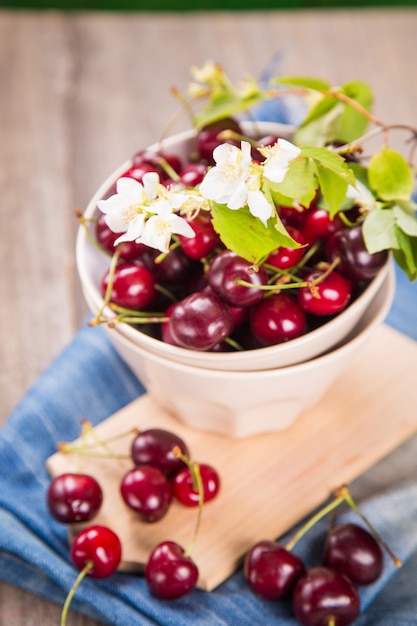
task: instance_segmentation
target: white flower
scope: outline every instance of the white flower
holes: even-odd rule
[[[137,241],[163,252],[168,252],[172,234],[177,234],[189,237],[194,237],[195,233],[190,225],[185,219],[165,208],[156,214],[149,217],[146,222],[141,236]]]
[[[251,157],[251,147],[248,142],[242,141],[240,149],[230,144],[220,144],[213,152],[213,158],[216,164],[208,171],[199,188],[203,197],[225,205],[232,210],[236,210],[248,205],[250,212],[265,223],[272,214],[273,208],[260,189],[261,185],[261,175],[259,170],[253,165]]]
[[[278,183],[282,182],[289,168],[290,162],[296,158],[301,153],[301,149],[283,138],[279,138],[273,146],[265,146],[259,149],[260,151],[266,158],[264,162],[264,177],[273,182]]]
[[[115,245],[123,241],[134,241],[142,234],[147,213],[152,210],[148,205],[150,201],[156,197],[159,183],[159,175],[155,172],[145,173],[142,184],[131,177],[123,177],[118,180],[116,184],[116,194],[114,194],[107,199],[98,202],[98,207],[105,215],[105,220],[110,229],[114,232],[119,233],[125,233],[115,241]]]
[[[346,197],[354,200],[356,205],[361,209],[368,212],[375,208],[377,205],[376,199],[369,190],[364,184],[357,180],[356,182],[356,186],[349,185],[347,190]]]

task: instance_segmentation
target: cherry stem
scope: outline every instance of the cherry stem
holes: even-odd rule
[[[361,518],[368,527],[374,536],[377,541],[379,542],[389,555],[396,567],[401,567],[402,561],[398,558],[387,544],[373,525],[367,518],[360,509],[352,497],[346,485],[342,485],[337,491],[337,492],[360,518]]]
[[[83,569],[79,573],[70,590],[67,596],[62,610],[61,617],[60,626],[65,626],[70,605],[76,591],[83,580],[88,573],[94,566],[94,562],[90,560],[86,562],[86,563]]]
[[[103,300],[102,305],[100,309],[93,320],[90,320],[89,325],[94,326],[102,321],[103,312],[105,307],[109,304],[112,290],[114,282],[114,278],[115,272],[119,259],[121,251],[121,247],[116,247],[115,251],[111,258],[110,268],[109,269],[108,282]]]
[[[327,624],[327,626],[336,626],[336,618],[332,615],[333,616],[329,616]]]
[[[287,543],[285,547],[288,551],[292,550],[298,541],[317,523],[324,517],[339,506],[345,501],[345,497],[341,495],[336,497],[327,505],[322,508],[314,515],[299,529],[291,540]]]
[[[184,553],[188,558],[193,550],[196,542],[201,522],[202,514],[204,503],[204,490],[199,463],[190,461],[188,457],[183,454],[178,446],[174,446],[173,452],[176,457],[183,461],[186,466],[190,471],[193,489],[198,492],[199,498],[197,519],[192,539]]]

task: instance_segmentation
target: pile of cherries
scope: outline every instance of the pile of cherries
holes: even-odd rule
[[[182,438],[170,431],[159,428],[149,428],[135,434],[130,451],[133,467],[121,478],[120,493],[127,506],[138,514],[139,519],[147,523],[155,523],[165,516],[173,499],[188,507],[198,507],[201,513],[202,506],[216,496],[220,487],[220,479],[216,470],[210,465],[191,462],[189,450]],[[118,567],[122,557],[122,545],[120,539],[112,529],[96,524],[84,526],[93,519],[100,510],[103,500],[103,491],[98,481],[91,474],[68,472],[56,476],[51,480],[47,492],[47,504],[50,514],[59,522],[70,524],[83,523],[84,527],[76,533],[70,548],[70,556],[76,567],[87,575],[97,578],[109,577]],[[145,578],[151,591],[155,596],[166,599],[178,598],[190,592],[197,583],[199,572],[188,551],[174,541],[162,541],[152,551],[145,566]]]
[[[342,523],[333,526],[328,532],[325,541],[321,564],[307,569],[302,559],[289,548],[272,541],[260,541],[247,553],[244,563],[244,577],[249,587],[256,595],[270,601],[290,599],[295,617],[302,626],[348,626],[356,620],[360,613],[360,598],[357,587],[371,584],[379,578],[383,569],[383,555],[380,544],[374,536],[362,526],[354,523]]]
[[[277,210],[290,235],[301,245],[297,248],[278,247],[255,272],[252,264],[224,247],[212,225],[210,213],[203,211],[188,221],[196,234],[192,239],[178,235],[168,254],[162,257],[160,252],[141,243],[127,242],[120,244],[120,256],[114,273],[109,280],[109,272],[102,278],[101,289],[103,297],[111,279],[110,302],[122,312],[119,319],[134,319],[134,311],[159,312],[165,321],[159,324],[137,324],[139,330],[171,344],[200,351],[225,351],[257,348],[281,343],[296,338],[316,328],[342,311],[357,297],[386,261],[387,252],[371,254],[366,249],[356,208],[346,214],[348,221],[336,216],[333,220],[327,211],[320,207],[320,193],[316,197],[309,207],[299,208],[278,206]],[[142,151],[134,155],[131,166],[123,175],[141,182],[145,172],[157,171],[164,186],[198,186],[211,164],[214,147],[225,142],[220,133],[226,129],[242,134],[239,124],[235,119],[225,119],[201,129],[196,136],[196,149],[184,164],[175,153]],[[111,255],[115,252],[114,242],[119,234],[112,232],[106,224],[104,214],[99,214],[96,224],[96,238],[99,245]],[[294,279],[305,286],[279,290],[279,285]],[[272,145],[279,137],[270,136],[259,139],[259,145]],[[261,162],[264,158],[254,146],[253,158]]]

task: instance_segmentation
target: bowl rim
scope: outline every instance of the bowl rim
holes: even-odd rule
[[[232,370],[214,369],[191,365],[166,358],[132,342],[124,336],[119,334],[116,341],[121,341],[128,347],[139,352],[143,357],[165,366],[169,362],[174,369],[186,375],[201,373],[207,378],[216,379],[220,376],[226,379],[244,381],[259,378],[268,378],[273,379],[280,376],[284,377],[296,374],[302,374],[323,364],[331,362],[345,352],[350,352],[361,344],[377,326],[383,322],[392,304],[394,298],[396,281],[394,267],[391,265],[381,285],[375,300],[370,304],[362,319],[356,325],[349,335],[334,348],[312,359],[288,366],[268,369],[248,370]],[[371,318],[364,323],[363,319],[367,314]],[[115,332],[118,328],[108,329],[109,333]],[[379,296],[380,302],[379,306],[374,305]]]

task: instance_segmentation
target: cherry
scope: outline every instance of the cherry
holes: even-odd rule
[[[169,331],[177,345],[191,349],[205,351],[209,350],[229,336],[233,328],[233,321],[227,306],[214,294],[203,291],[191,294],[172,306],[169,319]]]
[[[163,599],[177,599],[187,594],[193,590],[197,582],[199,574],[197,566],[180,545],[172,541],[164,541],[156,546],[152,551],[147,562],[145,569],[145,578],[152,594]]]
[[[151,272],[141,263],[131,263],[123,262],[116,267],[111,288],[110,301],[116,304],[129,309],[141,309],[146,307],[155,299],[155,281]],[[101,286],[102,295],[104,296],[110,279],[109,270],[103,278]]]
[[[175,448],[178,448],[183,456],[189,458],[190,454],[186,443],[176,434],[164,429],[155,428],[151,428],[139,432],[134,438],[131,449],[131,454],[133,461],[137,466],[145,464],[155,466],[160,470],[169,478],[173,477],[176,473],[184,467],[183,461],[173,452]]]
[[[360,613],[360,601],[359,596],[352,582],[345,575],[326,567],[314,567],[306,572],[298,581],[293,592],[292,600],[294,612],[297,620],[303,626],[347,626],[353,623]]]
[[[99,484],[95,478],[87,474],[66,472],[53,478],[49,486],[47,493],[47,503],[49,511],[54,518],[59,521],[64,523],[85,522],[91,520],[99,510],[102,504],[103,498],[102,490]]]
[[[151,523],[158,521],[166,515],[172,500],[172,489],[171,484],[168,479],[162,471],[156,467],[149,465],[140,465],[128,471],[122,479],[120,487],[121,495],[128,506],[139,514],[144,521]]]
[[[191,269],[191,264],[189,259],[184,253],[181,248],[173,248],[166,254],[162,256],[159,250],[149,248],[144,254],[142,258],[144,263],[154,278],[156,282],[167,285],[177,285],[183,283],[189,274]]]
[[[129,168],[122,176],[132,178],[136,180],[142,184],[144,174],[151,172],[157,172],[159,173],[157,169],[152,165],[145,162],[142,163],[138,163]]]
[[[197,506],[200,501],[198,489],[194,484],[191,470],[187,466],[176,474],[173,480],[173,485],[174,497],[185,506]],[[208,464],[199,464],[200,473],[203,489],[203,500],[204,504],[215,498],[220,488],[220,479],[216,470]]]
[[[311,283],[317,280],[319,280],[316,284],[299,288],[297,291],[297,299],[300,306],[305,312],[320,316],[329,316],[334,315],[345,309],[351,300],[352,292],[351,282],[335,270],[321,280],[319,279],[324,273],[320,270],[316,270],[306,275],[305,280]]]
[[[194,187],[200,183],[201,183],[207,171],[207,165],[203,163],[197,162],[195,163],[190,163],[184,166],[180,172],[180,179],[183,184],[187,187]]]
[[[328,211],[327,210],[317,207],[306,212],[303,222],[302,231],[305,241],[312,245],[318,240],[325,241],[337,230],[343,228],[343,225],[340,219],[337,215],[332,219]]]
[[[209,268],[207,275],[207,280],[212,289],[216,293],[227,303],[232,306],[244,307],[253,305],[263,299],[264,292],[256,287],[267,284],[267,274],[265,268],[261,266],[255,270],[252,264],[235,253],[228,250],[224,250],[217,255],[213,260]],[[239,281],[244,281],[250,285],[239,284]]]
[[[210,217],[204,213],[200,212],[197,216],[188,221],[195,233],[195,237],[185,237],[181,235],[178,236],[182,249],[187,256],[195,260],[199,260],[208,256],[215,248],[219,243],[220,239],[213,227]]]
[[[253,336],[261,346],[266,346],[281,343],[298,337],[302,335],[306,332],[306,314],[299,305],[295,297],[284,292],[280,292],[265,298],[259,303],[252,307],[249,317],[250,328]]]
[[[328,239],[326,247],[328,262],[332,262],[337,258],[341,259],[338,265],[338,271],[345,276],[356,281],[369,280],[374,277],[387,261],[388,255],[387,251],[378,252],[374,254],[370,254],[366,248],[361,225],[355,227],[339,229]]]
[[[214,148],[223,143],[230,143],[239,146],[240,142],[228,140],[227,141],[219,137],[220,133],[226,130],[230,130],[241,135],[242,133],[239,123],[235,120],[231,118],[225,118],[211,123],[205,126],[198,132],[197,139],[197,148],[200,158],[210,164],[214,164],[213,155]]]
[[[250,589],[256,594],[268,600],[275,600],[288,596],[292,591],[297,581],[304,572],[305,568],[302,560],[295,554],[287,550],[276,542],[267,540],[263,540],[255,544],[245,556],[244,565],[244,577]]]
[[[301,245],[301,247],[293,248],[282,246],[273,251],[267,258],[266,263],[280,269],[288,269],[300,262],[306,251],[306,240],[302,232],[293,226],[288,225],[287,230],[291,237]]]
[[[132,167],[142,167],[145,165],[151,166],[155,172],[156,170],[162,179],[170,177],[164,165],[165,161],[177,174],[181,171],[182,167],[181,159],[175,154],[162,151],[141,150],[134,155],[132,161]]]
[[[355,583],[359,585],[367,585],[372,583],[379,578],[382,572],[383,564],[383,554],[380,545],[376,540],[367,530],[362,527],[352,523],[346,523],[335,526],[328,534],[326,539],[324,557],[324,564],[346,575]]]
[[[120,233],[113,232],[106,223],[106,218],[105,214],[101,213],[98,216],[96,224],[96,239],[101,246],[111,254],[114,254],[115,250],[114,242],[119,237]],[[121,247],[120,253],[120,257],[126,261],[129,261],[140,258],[147,248],[145,245],[132,241],[130,242],[124,242],[118,245]]]
[[[117,535],[110,529],[104,526],[94,525],[81,530],[75,537],[71,545],[70,554],[72,560],[77,568],[81,570],[91,562],[91,566],[87,573],[90,576],[94,578],[105,578],[112,574],[117,568],[121,560],[121,556],[122,552],[121,543]]]

